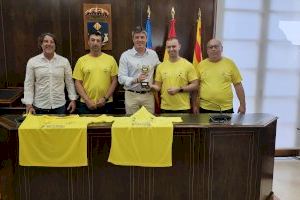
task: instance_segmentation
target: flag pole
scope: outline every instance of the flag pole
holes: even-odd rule
[[[148,19],[150,19],[151,12],[149,4],[147,9]]]
[[[172,19],[174,19],[175,15],[175,11],[174,7],[172,7],[171,12]]]
[[[198,20],[201,20],[201,9],[199,7],[198,14]]]

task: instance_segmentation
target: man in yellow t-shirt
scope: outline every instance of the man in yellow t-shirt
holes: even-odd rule
[[[221,111],[225,113],[233,113],[233,95],[231,87],[232,83],[240,103],[240,105],[238,109],[238,113],[246,113],[246,108],[245,95],[242,83],[241,84],[242,78],[238,69],[234,62],[226,57],[222,57],[222,52],[223,48],[221,43],[218,39],[213,39],[208,42],[207,46],[207,50],[208,58],[199,63],[197,67],[197,70],[200,83],[200,106],[199,113],[218,113]]]
[[[171,38],[167,40],[166,45],[167,51],[169,55],[169,60],[162,62],[157,68],[154,85],[150,86],[155,90],[161,92],[161,105],[160,105],[162,113],[187,113],[191,109],[190,100],[190,92],[196,91],[198,88],[198,80],[196,71],[192,64],[185,59],[179,56],[179,51],[181,46],[177,38]],[[192,107],[196,106],[196,102],[192,102]]]
[[[83,56],[79,58],[77,62],[73,73],[73,77],[75,80],[75,86],[77,91],[81,98],[79,103],[78,110],[80,114],[105,114],[113,112],[112,97],[114,91],[117,85],[117,79],[118,67],[115,59],[111,56],[102,52],[101,49],[103,38],[99,32],[94,32],[89,35],[88,44],[90,48],[90,53]]]

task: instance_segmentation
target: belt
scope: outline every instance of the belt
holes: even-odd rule
[[[139,91],[129,90],[125,90],[127,91],[140,94],[145,94],[151,92],[149,91]]]

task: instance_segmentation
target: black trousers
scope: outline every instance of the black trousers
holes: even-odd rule
[[[106,105],[100,108],[98,108],[94,110],[90,110],[85,103],[79,102],[78,103],[78,113],[81,114],[112,114],[113,112],[113,104],[112,102],[108,103],[104,104]]]
[[[204,109],[200,107],[199,109],[199,113],[220,113],[220,111],[210,110]],[[222,113],[234,113],[233,108],[232,109],[224,110],[222,110]]]
[[[190,109],[186,110],[167,110],[161,109],[161,113],[190,113]]]
[[[64,104],[63,106],[53,109],[44,109],[33,106],[33,107],[35,110],[36,114],[65,114],[66,112],[66,108]]]

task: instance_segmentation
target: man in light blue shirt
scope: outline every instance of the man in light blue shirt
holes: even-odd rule
[[[120,58],[118,80],[120,84],[124,85],[125,93],[125,104],[126,114],[132,114],[136,112],[143,105],[149,112],[154,113],[155,108],[154,103],[154,95],[150,90],[149,83],[152,84],[153,82],[153,77],[156,66],[160,63],[159,59],[155,51],[146,48],[147,34],[145,30],[138,25],[132,33],[132,37],[134,45],[132,49],[129,49],[122,54]]]

